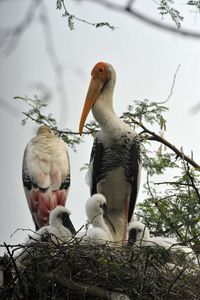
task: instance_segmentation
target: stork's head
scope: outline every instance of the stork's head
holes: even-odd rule
[[[42,125],[38,128],[37,135],[43,134],[47,134],[51,133],[51,131],[49,127],[45,125]]]
[[[113,67],[109,64],[104,62],[98,62],[94,67],[91,72],[91,79],[89,87],[87,93],[82,113],[79,126],[79,133],[82,134],[84,124],[91,108],[92,108],[98,98],[100,94],[104,89],[110,85],[112,89],[114,88],[116,77],[115,71]]]
[[[71,234],[75,234],[75,229],[70,219],[70,215],[71,213],[69,210],[62,206],[58,206],[52,210],[50,214],[49,221],[49,225],[56,227],[56,224],[58,224],[62,225],[67,228],[70,232]]]
[[[146,226],[146,225],[138,221],[134,221],[130,223],[128,227],[128,245],[132,245],[139,241],[148,241],[150,237],[149,233],[149,229]]]
[[[115,229],[110,219],[107,214],[107,207],[106,198],[101,194],[95,194],[87,200],[86,205],[86,212],[88,219],[91,223],[97,218],[100,216],[104,218],[111,227],[114,233],[115,231]]]

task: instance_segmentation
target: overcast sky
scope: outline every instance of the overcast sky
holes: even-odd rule
[[[158,102],[166,99],[170,92],[174,74],[179,64],[181,65],[176,81],[172,96],[168,104],[170,108],[167,118],[167,129],[166,138],[178,147],[182,147],[188,155],[192,149],[196,161],[200,161],[200,114],[190,114],[190,109],[200,102],[200,62],[199,58],[200,48],[200,40],[186,38],[160,30],[135,19],[125,14],[107,9],[90,1],[81,3],[74,1],[66,1],[68,10],[76,16],[92,22],[107,22],[118,28],[113,31],[105,27],[98,29],[80,22],[75,22],[75,30],[69,30],[67,19],[62,17],[62,12],[56,9],[56,1],[46,1],[38,9],[30,26],[26,25],[26,29],[16,43],[9,43],[9,39],[0,39],[0,99],[1,153],[0,157],[1,175],[0,188],[1,192],[0,207],[0,243],[18,243],[24,240],[24,232],[17,232],[10,240],[10,235],[18,228],[27,228],[34,229],[32,219],[27,205],[22,183],[21,173],[23,154],[26,144],[35,134],[37,126],[30,121],[22,128],[21,123],[23,116],[21,112],[27,110],[26,106],[12,99],[14,96],[35,95],[44,96],[41,87],[47,91],[51,91],[52,95],[47,111],[52,113],[58,121],[60,128],[69,128],[77,132],[81,112],[90,78],[91,69],[99,61],[106,61],[113,65],[117,74],[117,80],[114,98],[114,105],[116,113],[120,115],[133,100],[141,100],[145,98]],[[67,207],[71,210],[73,223],[77,229],[85,223],[85,202],[89,196],[89,190],[84,181],[85,171],[80,172],[80,168],[88,162],[92,145],[92,137],[87,137],[75,153],[69,148],[71,167],[71,185],[67,203]],[[14,27],[22,21],[26,14],[30,1],[8,1],[0,1],[0,29]],[[186,7],[183,1],[176,1],[185,18],[184,27],[191,30],[200,30],[200,15],[193,10]],[[142,12],[162,22],[161,16],[157,12],[155,1],[135,1],[136,8]],[[58,58],[57,59],[63,70],[63,85],[61,77],[56,81],[55,70],[47,51]],[[52,53],[51,40],[46,40],[47,33],[41,23],[41,13],[48,18],[52,34],[54,48]],[[9,45],[9,55],[6,51],[6,45]],[[142,198],[142,187],[139,196]],[[63,86],[66,90],[61,93]],[[88,120],[92,118],[91,113]]]

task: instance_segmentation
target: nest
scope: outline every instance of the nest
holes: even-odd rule
[[[193,264],[188,262],[181,254],[179,255],[158,247],[132,247],[121,244],[107,244],[81,243],[79,239],[73,238],[66,243],[59,244],[51,241],[45,242],[34,242],[24,246],[6,246],[7,250],[7,254],[2,258],[4,274],[4,283],[0,290],[0,299],[9,299],[13,300],[18,299],[62,299],[79,300],[116,299],[162,299],[173,300],[180,299],[191,300],[200,299],[200,271],[195,268]],[[166,262],[171,262],[176,267],[172,270]],[[16,250],[20,248],[21,254],[16,256]]]

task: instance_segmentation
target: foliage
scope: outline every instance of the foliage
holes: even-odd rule
[[[66,7],[65,2],[64,0],[57,0],[56,4],[56,8],[60,10],[64,9],[62,10],[65,12],[61,15],[64,17],[67,17],[68,19],[68,28],[69,26],[70,30],[74,30],[75,28],[74,20],[75,21],[77,21],[85,23],[89,25],[91,25],[96,28],[107,27],[112,30],[116,29],[115,28],[115,27],[111,25],[107,22],[102,22],[92,23],[83,19],[79,18],[74,15],[70,14]]]
[[[22,125],[25,125],[29,119],[36,122],[36,123],[41,124],[47,125],[52,131],[63,139],[68,145],[70,147],[75,151],[76,149],[76,145],[80,144],[81,140],[78,134],[77,132],[77,134],[68,129],[63,130],[59,130],[57,124],[56,120],[50,112],[46,115],[42,113],[43,109],[47,108],[47,104],[42,101],[36,96],[32,99],[28,97],[23,97],[15,96],[14,99],[22,101],[26,103],[30,108],[28,112],[24,112],[22,113],[26,116],[25,117],[22,121]]]
[[[180,30],[181,24],[181,23],[183,20],[184,19],[180,12],[176,9],[174,7],[170,6],[170,4],[174,4],[174,1],[172,0],[161,0],[159,1],[160,5],[159,4],[158,9],[160,13],[162,16],[166,15],[170,15],[171,18],[174,23],[176,24],[177,28],[179,28]]]
[[[141,217],[145,224],[151,228],[152,235],[177,236],[181,242],[188,243],[194,248],[200,251],[200,244],[199,240],[200,232],[200,220],[199,216],[200,204],[200,196],[198,192],[200,185],[198,180],[199,174],[194,175],[195,171],[182,172],[182,175],[173,177],[173,181],[153,183],[148,181],[144,187],[147,193],[147,197],[143,202],[138,205],[138,216]],[[164,185],[166,188],[159,193],[156,188],[159,185]],[[195,177],[195,183],[193,182]]]
[[[200,1],[195,1],[191,0],[187,2],[187,5],[193,6],[198,8],[199,10],[200,8]]]

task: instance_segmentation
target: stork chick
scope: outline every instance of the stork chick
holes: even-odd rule
[[[106,220],[108,224],[110,224],[111,227],[114,233],[115,229],[108,216],[107,215],[107,207],[106,200],[104,196],[100,194],[95,194],[87,200],[86,205],[86,213],[88,220],[89,224],[91,224],[93,228],[89,228],[84,232],[79,232],[77,236],[82,238],[86,241],[91,240],[95,241],[95,243],[103,243],[107,241],[113,241],[113,237],[109,228],[105,221]]]

